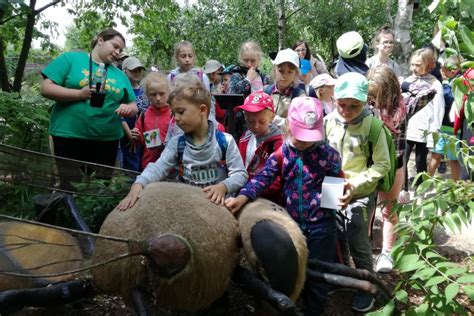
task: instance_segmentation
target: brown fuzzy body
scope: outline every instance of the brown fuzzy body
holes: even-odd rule
[[[181,272],[169,279],[160,278],[153,270],[154,268],[147,257],[141,256],[131,257],[92,271],[95,283],[99,290],[120,295],[126,299],[133,287],[141,287],[153,293],[159,305],[165,306],[181,310],[196,311],[209,305],[223,294],[229,285],[231,276],[238,259],[237,239],[238,235],[237,222],[225,208],[211,203],[201,188],[175,183],[155,183],[149,185],[143,190],[137,203],[134,207],[124,212],[115,210],[110,213],[101,228],[100,234],[123,237],[138,240],[145,240],[166,234],[173,234],[181,237],[187,241],[191,248],[191,261]],[[127,252],[127,244],[104,240],[98,240],[93,262],[99,262]]]
[[[252,228],[261,221],[269,220],[281,226],[289,235],[298,254],[298,273],[295,286],[289,297],[294,301],[299,297],[305,281],[308,251],[305,238],[296,222],[291,218],[285,209],[278,205],[270,201],[263,199],[257,199],[256,201],[247,204],[242,210],[239,217],[239,227],[245,254],[250,265],[256,270],[259,265],[259,259],[253,250],[251,235]]]

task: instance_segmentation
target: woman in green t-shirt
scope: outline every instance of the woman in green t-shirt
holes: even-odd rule
[[[129,117],[135,115],[138,111],[135,101],[135,95],[128,79],[122,71],[115,67],[114,63],[125,45],[125,40],[122,34],[113,29],[105,29],[92,42],[92,50],[90,54],[83,52],[67,52],[62,54],[48,65],[42,72],[44,80],[41,86],[41,95],[56,102],[51,111],[49,132],[52,137],[54,146],[54,154],[57,156],[112,166],[115,164],[119,139],[124,135],[121,126],[121,117]],[[78,180],[72,177],[79,175],[78,170],[57,160],[58,168],[61,178],[65,177],[69,180]],[[98,104],[90,102],[100,100]],[[102,95],[102,100],[96,97]],[[97,86],[96,81],[101,82]],[[93,88],[91,81],[95,84]]]

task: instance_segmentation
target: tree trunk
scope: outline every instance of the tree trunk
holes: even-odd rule
[[[398,57],[398,61],[400,65],[402,72],[403,76],[407,76],[409,73],[409,60],[411,52],[411,40],[410,31],[412,24],[413,12],[413,8],[414,0],[398,0],[398,8],[394,23],[394,29],[396,40],[400,45],[400,52]]]
[[[285,46],[285,30],[286,26],[285,7],[285,0],[279,0],[278,13],[278,50],[282,50]]]
[[[3,37],[0,36],[0,78],[1,88],[3,91],[10,92],[10,88],[8,78],[8,70],[6,65],[4,47],[4,42]],[[4,10],[0,8],[0,21],[2,21],[4,16]]]
[[[15,72],[14,82],[12,90],[16,92],[20,92],[21,88],[24,71],[26,64],[33,37],[33,33],[35,22],[37,12],[35,12],[36,0],[30,0],[29,10],[30,11],[27,16],[27,21],[25,29],[25,33],[22,48],[20,53],[19,58]]]

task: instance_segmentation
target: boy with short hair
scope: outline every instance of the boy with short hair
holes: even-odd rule
[[[148,102],[145,95],[143,87],[140,84],[145,68],[139,60],[135,57],[128,57],[123,60],[122,67],[132,86],[136,99],[138,110],[138,112],[135,116],[122,119],[122,127],[124,131],[124,137],[120,140],[120,144],[118,152],[120,166],[125,169],[136,171],[140,171],[140,163],[143,151],[142,147],[134,142],[131,131],[135,126],[137,118],[148,108]]]
[[[245,100],[243,105],[234,108],[234,111],[243,111],[248,130],[240,138],[238,146],[245,166],[249,175],[249,181],[263,168],[269,156],[274,152],[280,148],[283,143],[283,132],[276,125],[272,124],[273,118],[275,117],[272,97],[262,91],[258,91],[250,94]],[[281,203],[280,181],[279,177],[264,191],[261,196],[277,203]]]
[[[120,202],[117,208],[123,211],[133,206],[136,202],[144,186],[150,183],[163,180],[173,168],[178,168],[180,172],[180,178],[182,182],[203,187],[203,191],[207,193],[208,198],[214,203],[224,205],[224,199],[226,195],[236,193],[247,182],[247,174],[236,144],[231,135],[217,131],[214,123],[208,119],[210,108],[210,94],[200,81],[195,83],[179,86],[169,95],[169,102],[177,125],[184,131],[184,135],[174,136],[169,142],[158,160],[154,163],[150,163],[136,180],[126,198]]]
[[[391,166],[389,148],[384,133],[380,133],[378,140],[373,146],[371,157],[368,140],[371,123],[374,118],[364,106],[367,100],[368,90],[368,81],[364,76],[358,73],[350,72],[344,74],[338,78],[335,87],[336,110],[325,117],[325,133],[328,141],[342,156],[342,169],[348,182],[353,186],[354,194],[345,211],[347,219],[346,226],[347,240],[356,268],[363,269],[373,272],[372,252],[368,236],[368,230],[371,214],[375,207],[375,192],[378,181],[390,171]],[[366,312],[372,308],[375,300],[371,294],[359,290],[353,299],[352,308],[360,312]]]

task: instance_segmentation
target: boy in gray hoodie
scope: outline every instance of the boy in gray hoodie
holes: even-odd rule
[[[163,180],[174,168],[179,170],[179,180],[186,183],[203,187],[203,191],[207,193],[208,198],[214,203],[224,205],[225,195],[236,193],[246,183],[248,176],[235,141],[231,135],[217,131],[214,123],[208,119],[211,99],[209,91],[200,83],[179,86],[169,95],[169,102],[177,125],[184,131],[184,135],[178,135],[172,138],[166,146],[160,158],[154,163],[150,163],[136,180],[127,196],[119,204],[117,208],[124,211],[133,206],[139,198],[139,194],[147,184]]]

